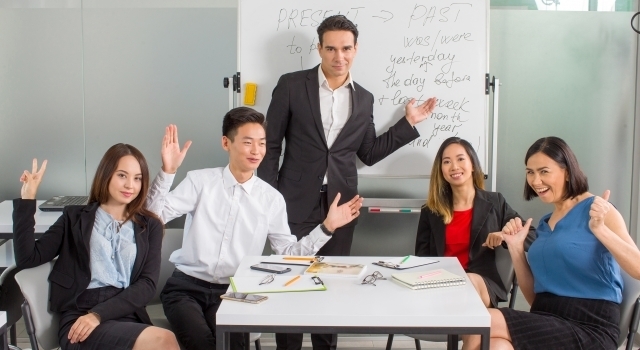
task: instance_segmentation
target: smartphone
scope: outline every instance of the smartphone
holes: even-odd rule
[[[280,274],[292,271],[291,270],[290,268],[272,264],[258,263],[260,264],[253,265],[249,268],[256,270],[262,271],[279,274]]]
[[[230,292],[219,296],[223,299],[257,304],[263,302],[269,298],[266,296],[252,294],[238,293],[234,292]]]

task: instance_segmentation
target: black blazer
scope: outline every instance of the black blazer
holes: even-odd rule
[[[91,279],[89,245],[98,203],[93,203],[86,206],[67,206],[61,217],[36,242],[34,235],[36,200],[15,199],[13,215],[14,250],[17,267],[22,269],[36,267],[52,260],[59,256],[49,276],[50,286],[49,300],[51,311],[58,312],[77,309],[76,299],[87,288]],[[136,241],[137,253],[131,276],[130,285],[117,295],[95,306],[91,311],[98,313],[102,322],[123,317],[135,313],[143,323],[152,324],[144,307],[154,296],[159,275],[163,229],[162,223],[154,218],[138,216],[143,225],[134,224],[134,234]]]
[[[505,224],[510,220],[521,216],[510,207],[500,193],[476,189],[476,193],[474,198],[468,263],[467,272],[475,273],[491,281],[487,284],[502,301],[507,300],[507,291],[498,273],[495,263],[495,250],[481,246],[485,243],[489,233],[501,231]],[[422,209],[417,232],[415,252],[416,256],[444,256],[445,246],[445,225],[441,217],[426,207]],[[532,227],[525,243],[526,251],[535,238],[535,228]]]
[[[288,221],[295,223],[300,223],[307,219],[320,197],[320,189],[326,172],[328,176],[328,199],[330,204],[338,192],[342,193],[340,205],[357,195],[357,182],[356,156],[366,165],[373,165],[420,135],[406,119],[402,118],[386,132],[377,137],[373,117],[373,95],[355,82],[352,92],[352,114],[330,149],[327,145],[322,123],[319,96],[318,66],[311,69],[291,73],[281,76],[273,92],[271,101],[267,114],[267,148],[265,157],[257,170],[258,176],[281,192],[287,204]],[[279,169],[279,162],[284,138],[286,142],[283,162]],[[356,225],[355,220],[346,226]]]

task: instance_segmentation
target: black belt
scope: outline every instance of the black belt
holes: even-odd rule
[[[325,184],[321,186],[320,192],[327,192],[327,185]]]
[[[226,290],[229,286],[229,284],[223,284],[211,283],[194,277],[186,274],[176,268],[171,276],[184,280],[186,280],[200,286],[211,289],[222,289]]]

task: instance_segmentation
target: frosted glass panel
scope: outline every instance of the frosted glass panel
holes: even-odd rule
[[[498,149],[498,190],[504,194],[510,204],[523,215],[534,217],[535,222],[553,208],[536,200],[525,202],[522,198],[525,180],[524,157],[529,146],[538,138],[551,135],[563,138],[574,151],[583,170],[589,178],[590,192],[600,195],[607,189],[612,190],[611,199],[629,225],[630,212],[634,113],[635,109],[635,92],[637,36],[629,27],[629,13],[584,13],[560,12],[548,13],[527,11],[493,10],[491,14],[491,72],[501,79]]]
[[[49,159],[49,165],[38,195],[42,199],[61,194],[70,195],[85,195],[84,143],[82,112],[83,105],[82,84],[82,45],[80,9],[57,9],[53,8],[23,9],[0,8],[0,150],[0,201],[19,197],[21,184],[18,180],[23,170],[31,168],[31,158]]]
[[[234,74],[236,63],[236,9],[199,8],[195,9],[174,8],[170,9],[144,8],[97,9],[91,8],[84,11],[85,83],[85,110],[87,145],[87,178],[92,178],[100,158],[109,146],[118,142],[129,143],[139,148],[148,159],[153,177],[161,165],[159,150],[165,126],[171,123],[178,125],[182,143],[190,139],[194,142],[176,179],[175,185],[183,178],[187,170],[226,165],[229,158],[220,145],[222,118],[228,109],[228,90],[222,87],[222,78]]]

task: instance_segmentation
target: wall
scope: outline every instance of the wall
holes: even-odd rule
[[[180,127],[181,141],[195,141],[176,181],[181,180],[189,169],[226,165],[228,156],[219,147],[221,117],[228,108],[227,90],[222,87],[222,78],[236,71],[236,1],[170,1],[60,0],[15,2],[0,0],[0,150],[0,201],[19,196],[19,174],[30,167],[33,156],[51,161],[39,195],[42,199],[58,194],[86,194],[98,160],[109,145],[119,142],[133,143],[147,156],[153,174],[160,168],[159,148],[164,126],[174,122]],[[552,209],[536,201],[525,202],[521,199],[524,182],[523,157],[529,145],[538,138],[552,134],[565,138],[576,152],[595,194],[611,188],[613,201],[628,222],[632,216],[632,175],[636,89],[637,36],[629,28],[630,13],[562,13],[492,9],[490,15],[490,71],[502,81],[498,143],[498,188],[517,211],[536,220]],[[363,213],[354,238],[353,255],[403,255],[413,251],[418,214],[371,214]],[[362,178],[360,189],[364,197],[425,198],[428,181]]]

